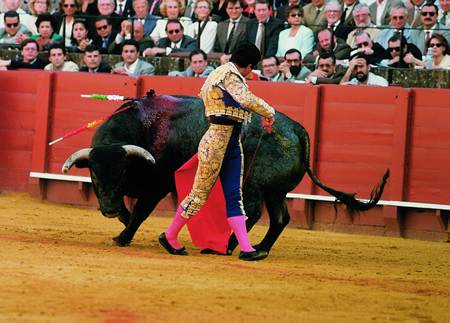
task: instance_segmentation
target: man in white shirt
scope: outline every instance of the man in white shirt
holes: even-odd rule
[[[151,75],[155,75],[155,69],[153,65],[145,61],[139,59],[139,44],[134,40],[130,39],[123,42],[122,51],[122,57],[123,61],[116,64],[111,71],[112,74],[118,74],[132,76]]]
[[[71,61],[66,61],[66,52],[65,48],[62,44],[56,43],[51,45],[49,49],[49,58],[50,64],[45,66],[44,70],[51,71],[59,71],[76,72],[80,71],[78,65]]]
[[[388,81],[382,77],[374,74],[370,72],[371,67],[368,63],[367,58],[363,55],[356,55],[349,63],[349,67],[340,82],[340,84],[360,85],[381,86],[389,86]],[[349,80],[351,76],[354,76],[350,81]]]

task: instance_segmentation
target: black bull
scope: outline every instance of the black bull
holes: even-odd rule
[[[136,106],[114,116],[103,124],[96,132],[92,141],[92,148],[83,149],[71,155],[63,165],[63,172],[67,172],[73,165],[80,168],[89,167],[94,190],[99,202],[101,212],[108,217],[117,217],[127,227],[113,240],[120,246],[128,245],[132,240],[138,228],[154,209],[159,201],[170,192],[175,192],[174,172],[184,163],[195,154],[200,140],[208,126],[204,113],[203,103],[200,99],[193,97],[180,97],[158,96],[151,94],[141,100],[125,104],[120,109],[126,108],[130,104]],[[310,146],[308,134],[302,126],[281,113],[277,113],[272,133],[266,133],[262,128],[260,118],[255,115],[250,123],[243,127],[242,140],[245,158],[245,167],[243,193],[245,211],[248,217],[247,228],[251,229],[261,216],[263,201],[267,208],[270,220],[269,229],[257,248],[269,252],[290,219],[286,203],[286,194],[297,186],[306,172],[314,183],[354,210],[367,210],[375,206],[381,196],[388,174],[388,170],[373,191],[369,202],[362,202],[354,198],[355,194],[351,194],[337,191],[321,183],[310,168]],[[130,215],[124,203],[124,195],[137,199]],[[236,238],[231,235],[228,246],[229,253],[237,246]]]

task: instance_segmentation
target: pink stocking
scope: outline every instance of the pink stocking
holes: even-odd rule
[[[231,217],[228,218],[228,222],[236,237],[238,241],[239,245],[241,251],[248,252],[255,251],[255,250],[251,245],[249,241],[248,234],[246,228],[245,221],[245,217],[240,215],[239,216],[235,216]]]
[[[184,226],[188,221],[190,219],[184,218],[181,214],[183,210],[180,205],[178,207],[175,216],[172,221],[172,222],[165,232],[166,237],[171,246],[176,249],[180,249],[182,247],[181,246],[177,239],[179,233]]]

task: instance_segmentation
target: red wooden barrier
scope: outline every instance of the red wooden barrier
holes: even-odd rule
[[[450,90],[387,88],[343,86],[319,86],[257,82],[250,82],[251,89],[279,110],[305,126],[311,138],[311,165],[323,182],[341,190],[357,192],[359,197],[367,198],[386,168],[390,168],[391,176],[383,198],[385,206],[354,216],[339,206],[337,216],[329,202],[323,202],[327,194],[316,187],[306,178],[292,193],[289,205],[295,224],[305,227],[399,235],[448,240],[448,214],[450,207],[450,174],[448,170],[450,159],[449,123],[450,115]],[[18,191],[27,190],[53,201],[85,205],[97,205],[89,185],[78,179],[74,182],[61,180],[30,178],[29,171],[59,175],[63,161],[74,151],[89,146],[93,131],[87,131],[50,147],[48,142],[75,128],[111,113],[120,104],[116,102],[101,102],[81,98],[79,94],[88,93],[121,94],[127,96],[143,96],[148,89],[155,89],[158,94],[198,95],[203,80],[190,78],[144,77],[138,79],[121,76],[81,73],[51,73],[40,71],[16,71],[0,73],[0,93],[4,97],[0,130],[2,140],[0,146],[0,189]],[[89,176],[86,170],[72,169],[71,175]],[[440,204],[436,205],[400,204],[407,201]],[[305,200],[297,198],[297,194],[316,195]],[[160,204],[160,208],[173,208],[167,200]]]

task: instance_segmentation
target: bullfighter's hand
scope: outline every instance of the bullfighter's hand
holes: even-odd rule
[[[262,118],[262,124],[264,129],[269,133],[273,132],[272,131],[272,129],[275,118],[274,116],[273,116],[269,118],[263,117]]]

